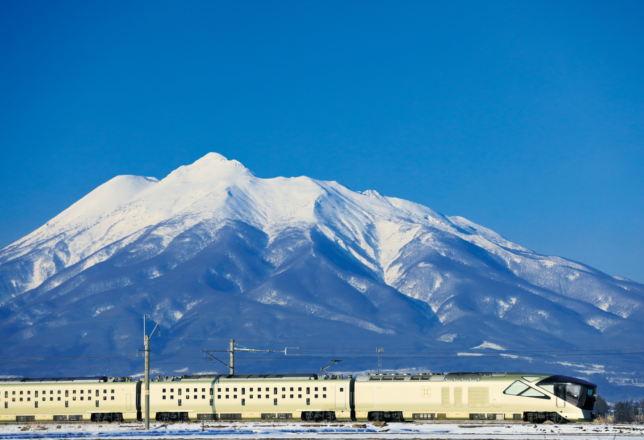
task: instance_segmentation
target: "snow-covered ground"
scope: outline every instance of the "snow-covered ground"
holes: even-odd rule
[[[0,439],[46,438],[77,438],[92,439],[125,438],[129,439],[144,438],[334,438],[438,438],[517,439],[521,438],[532,439],[567,439],[571,437],[582,439],[614,438],[619,437],[644,438],[644,426],[629,425],[578,424],[558,425],[548,424],[538,425],[519,423],[491,423],[483,422],[444,423],[438,422],[392,423],[381,427],[368,423],[318,423],[244,422],[229,423],[225,422],[218,422],[162,424],[153,422],[149,431],[144,431],[142,423],[104,424],[58,424],[0,425]]]

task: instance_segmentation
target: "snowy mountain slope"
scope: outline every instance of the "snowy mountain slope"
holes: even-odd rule
[[[163,179],[120,175],[104,184],[33,233],[0,250],[0,327],[5,340],[2,354],[16,356],[35,350],[53,355],[61,352],[91,354],[107,350],[131,353],[140,347],[136,320],[147,312],[176,338],[163,342],[169,350],[180,347],[205,348],[194,335],[305,344],[322,340],[350,346],[409,343],[417,347],[555,347],[635,345],[643,319],[644,286],[622,278],[611,277],[585,265],[557,257],[541,256],[461,217],[446,217],[416,203],[380,195],[376,191],[354,192],[336,182],[317,181],[306,177],[259,179],[239,163],[211,153],[191,165],[181,167]],[[631,371],[619,358],[598,369],[581,363],[577,370]],[[444,366],[468,365],[461,360]]]

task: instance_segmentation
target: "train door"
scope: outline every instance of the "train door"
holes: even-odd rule
[[[129,392],[127,395],[126,393],[126,410],[132,410],[132,396]]]
[[[339,384],[341,385],[336,386],[335,399],[335,407],[338,409],[342,409],[346,408],[346,396],[348,391],[348,387],[343,384]]]
[[[565,395],[565,385],[555,384],[554,389],[554,393],[556,397],[556,406],[560,408],[564,408],[566,404]]]

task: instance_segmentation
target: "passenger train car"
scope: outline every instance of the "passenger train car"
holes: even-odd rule
[[[591,422],[595,417],[594,409],[597,387],[589,382],[571,377],[533,373],[462,373],[428,374],[371,375],[351,377],[308,374],[276,375],[217,375],[160,377],[150,383],[150,418],[158,421],[296,419],[315,421],[324,420],[395,421],[420,420],[514,420],[538,423],[548,420],[559,423],[570,422]],[[145,401],[142,397],[143,382],[124,378],[97,377],[93,378],[0,379],[0,421],[108,421],[141,420],[145,411]]]

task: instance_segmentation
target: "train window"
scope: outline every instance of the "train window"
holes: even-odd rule
[[[252,395],[249,396],[251,400],[253,397],[253,395]]]
[[[103,393],[106,394],[107,393],[107,389],[103,389]]]
[[[234,388],[233,391],[236,392],[237,392],[237,388]]]
[[[221,395],[219,395],[218,394],[217,399],[221,399]]]
[[[30,395],[30,391],[27,391],[27,394]]]
[[[30,401],[30,397],[28,397],[27,399],[28,403]]]
[[[68,401],[65,401],[65,407],[68,407]]]
[[[323,398],[326,398],[326,394],[323,394]]]
[[[344,391],[342,387],[340,388],[340,392],[343,392]]]
[[[233,395],[233,398],[236,399],[237,399],[237,395]]]
[[[44,397],[43,396],[42,401],[46,401],[46,397]],[[53,398],[50,399],[53,400]]]
[[[514,381],[509,387],[505,389],[504,394],[513,395],[519,395],[523,392],[527,390],[529,387],[521,382],[519,381]]]
[[[75,395],[73,398],[73,401],[77,400],[76,399]]]
[[[164,394],[162,397],[162,400],[165,400],[166,398],[166,397]]]
[[[294,388],[292,387],[290,387],[290,391],[293,392],[294,390]]]
[[[15,397],[11,399],[13,400],[12,401],[16,402],[15,401]]]
[[[542,393],[532,388],[529,388],[529,389],[522,393],[521,396],[524,397],[531,397],[542,398],[546,398],[546,396]]]
[[[246,405],[245,404],[245,399],[242,399],[241,402],[242,406]]]
[[[287,397],[286,396],[285,394],[282,394],[282,397],[283,399]]]
[[[204,399],[205,401],[206,396],[204,395],[202,395],[202,399]]]
[[[189,399],[189,395],[186,395],[186,399]]]
[[[178,406],[182,406],[182,400],[180,399],[178,399]]]
[[[221,392],[221,388],[218,388],[218,392]]]
[[[80,394],[83,394],[84,392],[84,390],[80,390]]]
[[[267,400],[269,397],[268,393],[266,396]]]
[[[542,398],[547,399],[551,399],[535,389],[531,388],[524,384],[519,381],[516,381],[508,387],[503,393],[506,394],[524,397]]]
[[[38,397],[38,391],[35,391],[35,397]]]
[[[298,398],[302,398],[302,395],[300,394],[298,394]]]
[[[23,400],[22,396],[20,399],[21,403]]]
[[[292,395],[291,393],[290,398],[293,399],[293,394]]]
[[[61,397],[58,397],[57,400],[60,401],[61,401]],[[51,401],[51,398],[50,399]]]
[[[540,379],[542,377],[540,376],[524,376],[523,379],[529,382],[534,382]]]
[[[250,388],[249,391],[250,392],[252,393],[253,392],[253,388]]]
[[[80,398],[81,402],[84,398],[82,395]]]
[[[206,391],[205,388],[202,388],[202,393]]]
[[[75,394],[76,394],[76,390],[73,390],[72,393]]]
[[[61,394],[61,390],[58,390],[58,394]],[[51,395],[51,392],[50,393]]]
[[[36,401],[35,402],[35,408],[38,408],[38,403],[40,402]]]
[[[310,394],[310,389],[308,386],[306,389],[306,394]]]
[[[170,392],[173,393],[174,391],[174,389],[170,389]]]
[[[98,396],[99,396],[100,391],[98,390],[97,389],[95,395]]]
[[[198,399],[198,396],[196,395],[193,396],[194,399]]]
[[[315,394],[314,397],[315,398],[317,399],[318,398],[318,394]]]
[[[172,395],[170,395],[170,399],[173,400],[174,398],[174,396]]]
[[[178,392],[179,397],[181,394],[181,390],[179,387]]]
[[[53,394],[53,390],[50,390],[50,394]],[[58,390],[58,394],[62,393],[60,392],[62,391]]]
[[[274,405],[277,405],[277,398],[275,398],[274,401]]]
[[[165,387],[162,391],[164,394],[166,391]]]
[[[241,394],[244,395],[245,395],[245,388],[242,388],[241,390]]]
[[[199,391],[198,390],[197,388],[194,388],[194,391],[195,393]]]
[[[285,387],[282,387],[282,392],[283,392],[287,389]]]
[[[301,392],[302,390],[302,388],[300,387],[298,387],[298,392]]]
[[[310,405],[310,398],[307,398],[306,400],[306,404],[309,405]]]
[[[317,392],[318,391],[318,387],[315,387],[315,391]]]
[[[23,391],[21,389],[20,394],[21,395],[23,395]]]
[[[189,393],[189,390],[191,389],[187,388],[186,389],[186,393]],[[195,391],[196,391],[196,390],[195,389]]]
[[[258,399],[261,399],[261,394],[258,394]]]
[[[103,396],[103,400],[107,400],[107,396]]]
[[[99,400],[96,400],[95,403],[95,407],[99,407]]]
[[[323,391],[326,391],[326,387],[323,387]]]
[[[53,401],[53,397],[50,397],[50,401]],[[62,400],[60,399],[62,398],[58,397],[58,401]]]
[[[210,395],[211,395],[215,394],[212,392],[214,391],[211,387],[210,390]]]
[[[213,405],[213,399],[210,399],[210,405]]]
[[[69,390],[65,390],[65,397],[68,397],[69,393]]]
[[[17,393],[14,391],[12,391],[12,395],[15,395]]]
[[[278,393],[278,389],[276,388],[274,388],[274,394],[277,394]]]

